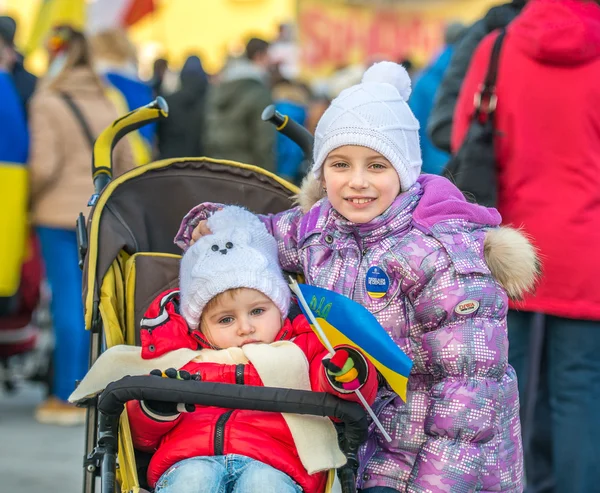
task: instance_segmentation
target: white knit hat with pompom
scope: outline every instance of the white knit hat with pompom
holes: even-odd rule
[[[317,178],[321,178],[321,170],[323,163],[330,152],[345,145],[355,145],[367,147],[379,153],[389,160],[399,175],[402,191],[409,189],[416,181],[420,173],[422,162],[419,140],[419,124],[407,103],[411,90],[411,82],[408,73],[401,65],[391,62],[380,62],[371,66],[363,75],[361,83],[344,90],[332,102],[319,121],[315,132],[313,173]]]

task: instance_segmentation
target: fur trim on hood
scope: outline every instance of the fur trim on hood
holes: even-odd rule
[[[484,253],[487,264],[494,277],[504,288],[511,299],[520,301],[526,293],[532,293],[541,274],[540,262],[535,248],[526,236],[519,230],[509,227],[501,227],[488,230],[484,242]]]
[[[322,183],[314,176],[312,172],[309,172],[305,177],[302,182],[299,193],[293,197],[294,199],[294,204],[300,206],[303,213],[307,213],[315,203],[326,196]]]
[[[488,230],[484,242],[484,253],[486,262],[493,276],[503,287],[510,299],[519,300],[527,293],[532,293],[541,274],[540,262],[536,250],[527,237],[519,230],[504,226]],[[295,202],[305,214],[313,205],[326,195],[322,185],[319,180],[309,173],[302,182],[300,191],[295,197]]]

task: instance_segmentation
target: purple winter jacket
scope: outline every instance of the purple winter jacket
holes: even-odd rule
[[[397,198],[388,210],[367,224],[352,224],[333,209],[326,198],[319,200],[304,214],[299,207],[262,218],[279,243],[280,261],[284,270],[303,273],[308,284],[330,289],[347,296],[367,307],[414,363],[409,380],[406,404],[386,387],[380,389],[374,408],[393,441],[388,444],[373,425],[370,438],[361,451],[359,488],[386,486],[402,492],[522,492],[523,472],[519,401],[515,371],[509,364],[506,319],[508,304],[506,289],[515,295],[529,287],[535,275],[535,254],[527,241],[514,230],[499,242],[497,255],[504,255],[513,247],[512,258],[497,258],[492,263],[494,244],[488,237],[490,231],[501,231],[498,211],[470,204],[448,180],[434,175],[421,175],[416,184]],[[186,217],[176,240],[182,247],[188,241],[193,227],[217,208],[218,204],[204,204],[195,208]],[[509,269],[514,262],[529,278],[509,281],[511,272],[493,276],[487,262]]]

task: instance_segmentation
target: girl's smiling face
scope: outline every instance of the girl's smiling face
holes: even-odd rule
[[[330,152],[323,164],[323,183],[332,206],[349,221],[358,224],[367,223],[384,212],[393,202],[400,192],[401,188],[400,180],[397,172],[388,160],[380,154],[366,147],[351,145],[345,145]]]

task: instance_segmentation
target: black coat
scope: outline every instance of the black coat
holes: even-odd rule
[[[158,146],[160,159],[179,157],[195,157],[204,155],[203,142],[204,125],[205,99],[208,83],[204,77],[196,74],[181,74],[181,86],[179,90],[165,98],[169,107],[169,117],[158,122]]]
[[[18,94],[23,103],[25,109],[27,109],[28,103],[34,92],[37,82],[37,77],[26,70],[24,66],[22,57],[19,55],[15,64],[13,67],[12,74],[13,80]]]
[[[512,2],[494,7],[481,19],[474,23],[456,45],[449,65],[442,81],[437,91],[431,113],[428,120],[427,131],[431,140],[436,147],[450,153],[450,144],[454,111],[463,81],[467,72],[473,53],[482,39],[488,34],[498,28],[506,27],[521,11],[525,2],[521,0],[513,0]]]

